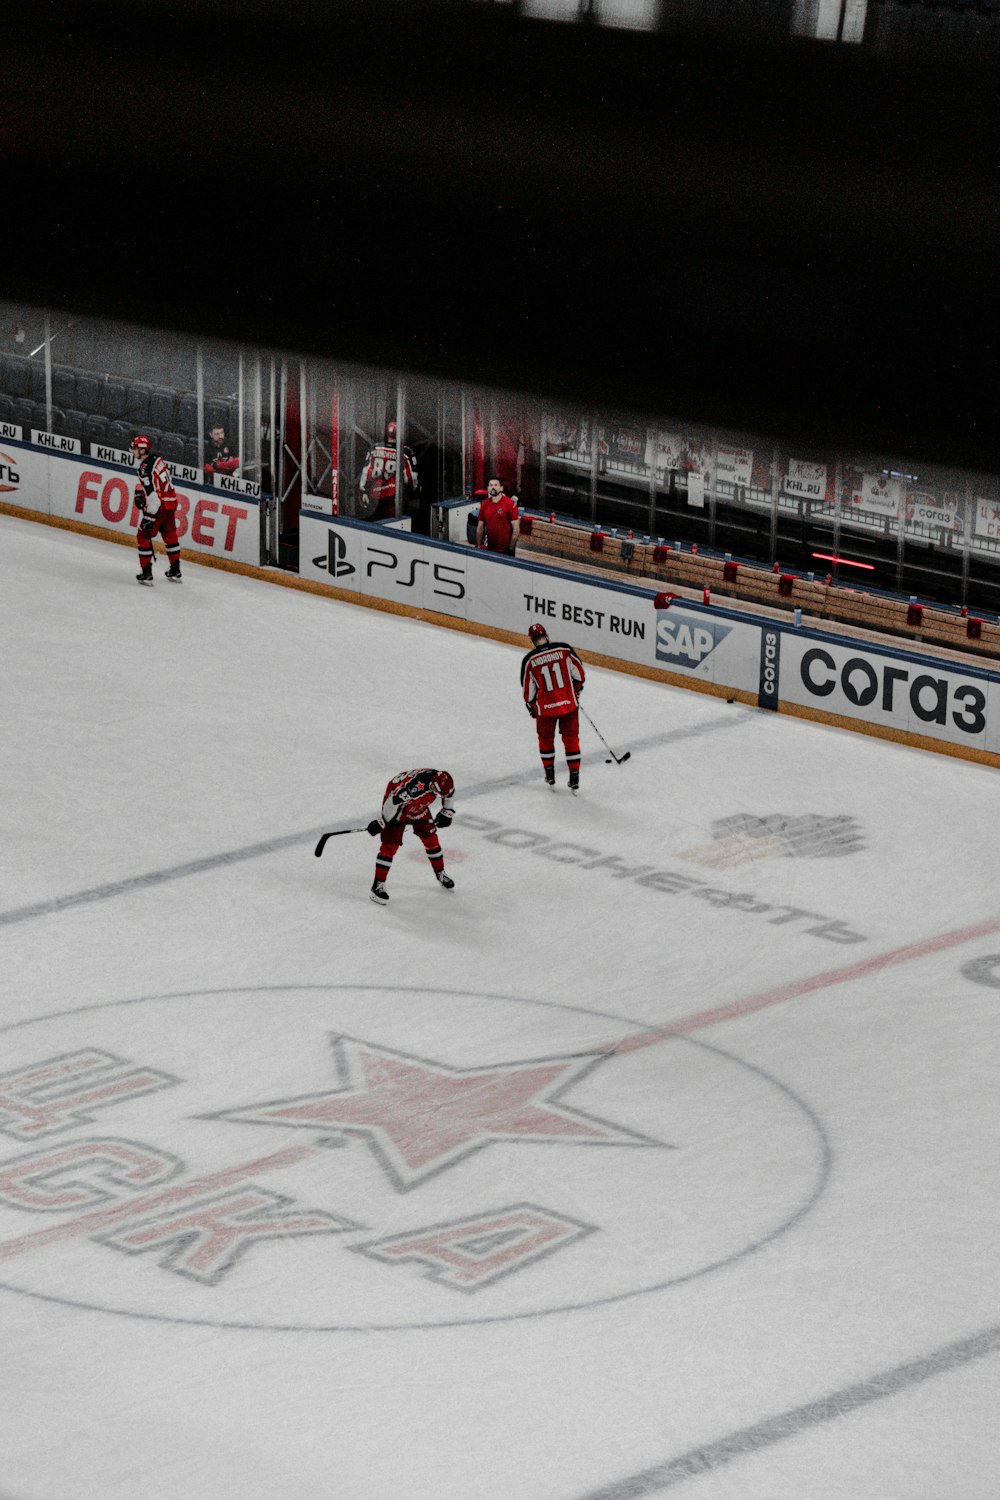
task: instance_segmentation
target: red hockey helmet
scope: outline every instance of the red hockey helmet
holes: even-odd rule
[[[148,436],[140,434],[135,436],[132,441],[131,445],[133,452],[144,457],[149,455],[151,451],[151,442]]]
[[[443,798],[453,795],[455,787],[454,779],[449,772],[443,770],[435,772],[431,779],[431,784]]]
[[[533,643],[537,644],[548,639],[548,633],[545,627],[540,623],[534,623],[529,627],[528,634]]]

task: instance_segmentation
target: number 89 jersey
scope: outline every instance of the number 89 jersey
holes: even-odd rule
[[[538,717],[556,717],[574,712],[578,706],[578,688],[585,682],[585,672],[582,662],[570,645],[558,642],[548,642],[525,654],[521,667],[521,679],[525,703],[535,706]]]

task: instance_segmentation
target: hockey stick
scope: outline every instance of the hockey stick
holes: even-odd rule
[[[367,827],[360,828],[348,828],[327,832],[322,835],[317,844],[314,853],[317,858],[321,856],[327,842],[330,838],[345,834],[363,832],[367,832]]]
[[[579,710],[609,752],[610,759],[605,763],[609,763],[613,760],[615,764],[620,764],[630,759],[631,751],[625,751],[623,755],[617,756],[591,719],[582,706],[578,703]]]

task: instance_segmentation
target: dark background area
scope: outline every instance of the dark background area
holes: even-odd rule
[[[998,471],[996,348],[999,250],[997,77],[986,57],[910,56],[788,38],[785,5],[726,7],[732,30],[706,5],[653,33],[526,20],[511,7],[368,3],[76,4],[14,3],[5,12],[4,98],[0,101],[0,173],[5,205],[0,295],[8,299],[553,397],[562,402],[716,424],[826,447],[837,444]]]

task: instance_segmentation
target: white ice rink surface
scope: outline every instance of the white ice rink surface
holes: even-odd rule
[[[585,724],[582,795],[546,790],[518,690],[519,649],[191,565],[181,587],[139,588],[126,550],[0,516],[2,871],[0,887],[0,1496],[5,1500],[617,1500],[673,1493],[705,1500],[995,1500],[1000,1493],[1000,847],[996,772],[593,669],[583,705],[628,763],[614,766]],[[389,773],[425,763],[454,772],[458,817],[444,844],[456,891],[443,893],[409,835],[391,873],[386,910],[369,902],[375,841],[346,834],[313,858],[317,834],[374,817]]]

